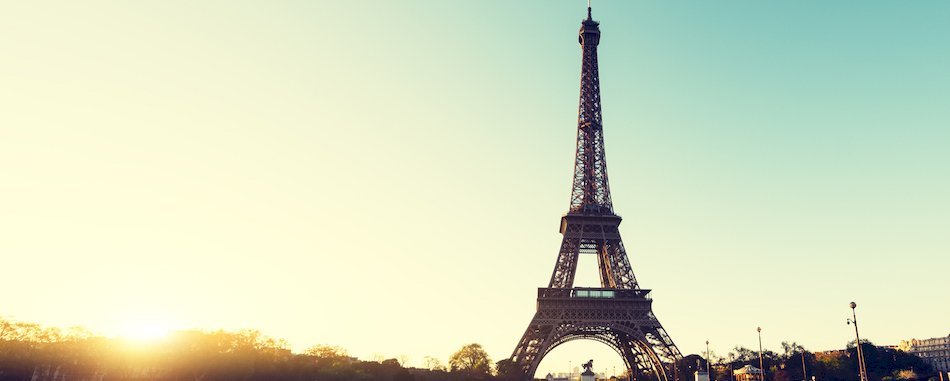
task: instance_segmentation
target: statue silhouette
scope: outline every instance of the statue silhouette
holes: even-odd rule
[[[591,359],[586,363],[582,365],[584,367],[585,371],[592,371],[592,364],[593,360]]]

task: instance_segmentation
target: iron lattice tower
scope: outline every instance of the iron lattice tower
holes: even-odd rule
[[[639,287],[624,249],[618,228],[622,218],[614,213],[609,188],[605,156],[597,55],[600,36],[599,23],[593,20],[588,6],[588,14],[579,31],[579,40],[583,53],[575,164],[569,212],[562,217],[560,228],[563,240],[548,288],[538,288],[538,309],[510,358],[528,379],[534,374],[542,358],[560,344],[577,339],[589,339],[603,342],[619,353],[633,377],[654,378],[659,381],[674,381],[675,363],[683,357],[653,313],[650,291]],[[579,254],[597,255],[601,288],[573,288]]]

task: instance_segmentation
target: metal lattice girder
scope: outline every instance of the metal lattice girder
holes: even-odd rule
[[[621,219],[613,212],[606,167],[597,57],[597,48],[600,38],[599,24],[591,19],[588,7],[588,18],[582,22],[579,37],[583,52],[575,163],[569,212],[562,218],[560,230],[563,238],[548,288],[539,289],[537,311],[510,358],[519,366],[525,378],[531,377],[546,354],[556,347],[571,340],[584,339],[599,341],[613,348],[623,359],[631,373],[655,375],[658,381],[672,381],[676,361],[682,359],[682,355],[654,315],[649,290],[640,289],[627,256],[618,229]],[[573,288],[578,260],[580,254],[597,255],[601,288]]]
[[[562,226],[561,231],[563,235],[562,244],[551,280],[548,287],[553,288],[572,288],[576,271],[577,259],[580,254],[592,254],[597,255],[602,287],[633,289],[639,288],[621,240],[618,228],[622,218],[615,215],[580,215],[568,214],[562,218]]]
[[[612,214],[613,210],[607,175],[603,130],[597,52],[600,36],[598,23],[589,18],[582,23],[579,35],[579,40],[582,46],[582,64],[575,165],[570,208],[570,213],[599,214]]]
[[[670,365],[682,357],[652,312],[649,290],[629,290],[609,288],[581,288],[563,289],[539,288],[538,310],[512,355],[511,360],[518,365],[526,377],[533,375],[544,356],[561,344],[578,339],[589,339],[601,342],[611,347],[622,357],[628,369],[652,373],[660,381],[669,381],[672,377]]]

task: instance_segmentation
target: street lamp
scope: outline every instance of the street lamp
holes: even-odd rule
[[[866,368],[866,364],[863,355],[863,351],[861,347],[860,337],[858,330],[858,325],[856,319],[856,312],[855,314],[856,303],[852,301],[849,305],[852,310],[853,315],[852,319],[847,319],[847,324],[853,324],[855,328],[856,340],[857,353],[858,357],[858,361],[859,373],[860,381],[868,381],[868,378]]]
[[[801,351],[802,349],[801,355],[802,359],[803,375],[803,381],[807,381],[807,376],[805,358],[805,350],[802,346]]]
[[[761,331],[762,331],[761,327],[757,327],[758,336],[759,344],[759,349],[760,371],[760,379],[761,381],[765,381],[765,377],[764,376],[765,372],[763,362],[762,352],[761,335]],[[860,380],[863,381],[868,381],[866,380]]]
[[[709,354],[709,342],[710,341],[706,340],[706,369],[707,375],[710,374],[709,363],[710,359]]]

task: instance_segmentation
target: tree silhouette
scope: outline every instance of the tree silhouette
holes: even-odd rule
[[[459,350],[450,356],[449,360],[450,370],[454,372],[466,372],[476,374],[491,374],[491,360],[487,353],[480,344],[472,343],[464,346]]]

